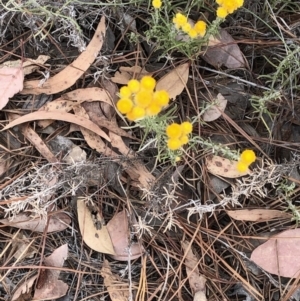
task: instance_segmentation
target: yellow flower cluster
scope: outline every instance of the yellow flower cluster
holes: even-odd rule
[[[156,85],[156,81],[153,77],[149,76],[144,76],[140,81],[133,79],[128,82],[127,86],[122,86],[119,92],[120,98],[117,103],[117,108],[121,113],[126,115],[127,119],[131,121],[135,121],[143,118],[147,116],[154,116],[158,114],[169,102],[169,96],[168,92],[164,90],[154,91]]]
[[[253,150],[245,150],[241,153],[239,161],[237,163],[237,170],[242,173],[247,171],[250,164],[251,164],[256,161],[256,156]]]
[[[239,8],[244,5],[244,0],[216,0],[216,1],[219,6],[217,10],[217,16],[220,18],[226,18],[228,14],[230,14],[232,13]]]
[[[176,150],[178,149],[185,144],[189,143],[189,139],[188,135],[192,132],[192,124],[189,122],[184,122],[181,124],[173,123],[169,125],[166,129],[166,133],[168,137],[167,145],[170,150]]]
[[[193,39],[198,37],[202,37],[205,35],[206,31],[206,23],[203,21],[197,21],[193,27],[191,25],[188,21],[188,18],[182,14],[181,13],[177,13],[173,19],[173,23],[175,24],[176,29],[180,29],[184,32],[189,35],[189,37]]]
[[[162,1],[160,0],[153,0],[152,2],[152,6],[156,9],[157,9],[161,8],[162,4]]]

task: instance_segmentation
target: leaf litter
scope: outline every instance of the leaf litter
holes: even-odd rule
[[[23,72],[24,76],[32,73],[36,71],[41,67],[39,66],[44,66],[44,63],[51,58],[49,57],[51,56],[43,55],[39,55],[37,59],[28,59],[24,61],[20,60],[9,61],[5,61],[4,63],[0,65],[0,70],[2,67],[17,68],[23,68]]]
[[[20,92],[23,94],[32,94],[37,95],[42,93],[49,94],[54,94],[65,90],[73,85],[83,74],[90,66],[95,60],[95,55],[100,51],[102,47],[105,34],[105,17],[102,17],[99,23],[93,38],[87,47],[79,57],[73,62],[59,73],[55,75],[41,85],[40,80],[26,81],[24,84],[24,89]]]
[[[23,89],[23,85],[24,75],[23,71],[21,67],[4,67],[0,69],[0,102],[0,110],[1,110],[5,107],[8,102],[10,97],[14,96],[17,93]]]
[[[40,56],[36,59],[9,60],[0,69],[1,82],[5,85],[1,101],[2,109],[0,173],[1,275],[0,293],[11,297],[11,300],[33,299],[51,300],[63,296],[74,296],[74,300],[109,296],[111,300],[229,300],[246,296],[247,300],[263,300],[263,296],[277,294],[272,300],[289,300],[289,296],[295,296],[298,276],[297,262],[297,233],[292,228],[298,225],[297,198],[299,197],[299,161],[296,145],[299,143],[297,117],[299,114],[299,101],[294,92],[291,102],[289,92],[282,87],[279,75],[271,88],[280,86],[284,94],[266,100],[273,114],[264,111],[264,122],[258,116],[252,96],[258,96],[261,106],[265,91],[269,91],[270,74],[266,78],[256,76],[275,67],[276,58],[268,59],[268,48],[274,57],[285,39],[268,41],[269,28],[264,34],[261,26],[255,37],[247,29],[249,22],[239,27],[239,33],[229,26],[220,30],[219,36],[209,37],[208,43],[191,61],[174,52],[162,57],[153,51],[150,40],[136,48],[126,48],[129,31],[139,32],[142,28],[131,26],[136,20],[126,13],[127,23],[114,24],[107,13],[99,12],[96,4],[89,10],[88,23],[95,12],[95,30],[87,30],[84,22],[79,24],[88,42],[82,53],[68,52],[80,39],[69,42],[67,47],[50,27],[47,28],[59,43],[55,47],[42,29],[48,44],[59,52],[46,51],[49,56]],[[126,85],[131,78],[141,79],[145,75],[152,75],[157,80],[157,87],[169,91],[176,121],[193,121],[193,133],[206,141],[207,149],[198,141],[178,158],[176,168],[166,161],[163,165],[156,161],[156,147],[150,132],[146,142],[149,146],[140,150],[144,129],[129,126],[115,110],[120,85]],[[257,157],[261,156],[250,169],[242,173],[237,171],[237,160],[229,159],[231,150],[255,149]],[[114,52],[106,52],[114,34],[122,36],[120,42],[109,46]],[[9,66],[11,73],[2,81],[1,70]],[[31,53],[29,43],[25,42],[26,54]],[[38,100],[49,93],[47,103]],[[272,137],[267,135],[266,128],[272,129]],[[73,4],[79,12],[86,8]],[[217,98],[211,105],[205,99]],[[22,90],[23,72],[27,76]],[[38,47],[41,50],[44,46],[42,38]],[[228,85],[228,81],[234,80],[235,85]],[[64,244],[61,255],[57,251]],[[73,37],[76,29],[66,39]],[[261,245],[267,235],[269,240]],[[268,46],[262,47],[261,39]],[[193,116],[199,116],[199,120],[193,120]],[[281,53],[279,61],[285,60]],[[185,43],[190,42],[185,34]]]
[[[107,226],[103,225],[97,214],[94,219],[92,213],[85,204],[84,199],[78,199],[77,202],[78,221],[83,240],[90,248],[98,252],[103,253],[110,254],[114,255],[115,253],[111,238],[107,228]]]

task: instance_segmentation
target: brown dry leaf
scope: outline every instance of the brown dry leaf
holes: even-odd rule
[[[104,102],[112,106],[113,106],[113,104],[109,96],[108,97],[108,92],[104,89],[96,87],[89,87],[91,88],[79,89],[75,90],[71,92],[63,94],[61,99],[77,101],[75,102],[80,103],[87,101],[88,102],[97,101]]]
[[[10,97],[11,97],[23,89],[23,84],[24,78],[23,69],[21,68],[14,68],[4,67],[0,69],[0,110],[4,108],[8,102]]]
[[[145,70],[146,69],[139,67],[141,66],[123,67],[123,66],[115,73],[114,77],[111,78],[111,81],[118,84],[127,85],[128,81],[134,78],[140,80],[143,76],[148,75],[152,75]]]
[[[81,116],[88,118],[88,117],[96,124],[100,126],[106,123],[109,130],[109,138],[111,143],[113,147],[117,147],[114,142],[110,136],[115,137],[119,137],[120,140],[123,141],[120,136],[126,136],[130,138],[134,138],[123,130],[119,128],[115,122],[106,120],[105,117],[99,117],[103,115],[100,108],[98,104],[94,105],[94,103],[85,103],[80,106],[74,106],[74,111],[76,115]],[[93,133],[81,127],[81,131],[86,141],[91,148],[94,149],[100,153],[114,157],[119,157],[119,155],[110,148],[98,137]],[[112,136],[111,131],[115,132]],[[110,123],[110,127],[108,126]]]
[[[204,55],[203,54],[203,59],[216,68],[218,68],[223,65],[229,68],[241,68],[245,67],[245,62],[244,57],[239,47],[236,42],[232,37],[225,29],[221,29],[219,33],[219,37],[215,37],[211,36],[209,40],[208,47]]]
[[[85,151],[78,146],[74,146],[70,151],[67,156],[63,158],[64,159],[62,160],[68,164],[73,164],[76,162],[81,162],[86,161],[87,155]]]
[[[112,273],[109,264],[108,260],[104,260],[103,265],[101,271],[101,275],[104,279],[104,284],[106,287],[110,297],[112,301],[128,301],[129,299],[129,288],[128,283],[126,283],[122,282],[119,276]]]
[[[193,301],[207,301],[206,295],[203,291],[199,291],[197,292],[196,292],[194,296]]]
[[[118,71],[116,71],[114,77],[111,78],[111,80],[115,83],[125,85],[127,85],[128,82],[131,78],[129,74],[127,73],[122,73]]]
[[[224,98],[222,94],[218,93],[220,94],[217,95],[216,104],[211,106],[206,110],[205,111],[202,117],[204,121],[208,122],[213,121],[217,119],[221,116],[225,109],[227,104],[227,99]]]
[[[279,276],[292,278],[296,278],[299,276],[300,268],[300,229],[291,229],[272,236],[269,240],[258,247],[252,252],[250,259],[253,261],[263,269],[270,273],[275,274]]]
[[[32,144],[39,152],[44,158],[48,160],[49,163],[58,163],[59,161],[40,137],[29,125],[22,125],[21,127],[21,131],[25,138],[31,142]]]
[[[33,246],[32,246],[35,239],[30,239],[25,236],[22,232],[21,232],[17,234],[17,235],[12,241],[12,249],[15,250],[13,256],[13,257],[19,261],[21,259],[28,258],[32,258],[38,253],[38,249]]]
[[[73,107],[74,112],[76,116],[82,117],[88,120],[89,120],[89,116],[85,110],[81,105],[77,105]],[[87,142],[91,140],[92,139],[100,139],[100,138],[96,136],[93,132],[83,127],[80,127],[81,131],[85,137],[86,138],[87,136]],[[105,139],[110,142],[111,140],[107,134],[101,129],[100,128],[101,134],[100,136],[98,132],[98,135],[101,137]]]
[[[124,130],[120,128],[119,127],[115,121],[110,121],[106,119],[101,111],[99,104],[95,102],[87,103],[86,102],[81,104],[81,105],[85,110],[89,117],[89,119],[100,127],[104,127],[110,131],[120,136],[130,138],[134,140],[138,140],[129,134]]]
[[[92,88],[78,89],[64,94],[59,98],[53,101],[46,104],[39,109],[39,111],[55,111],[68,112],[72,110],[74,105],[87,101],[87,102],[96,101],[104,102],[106,104],[113,106],[112,102],[110,98],[107,93],[107,91],[101,88],[94,87]],[[38,122],[39,127],[45,128],[55,121],[51,120],[42,120]]]
[[[109,136],[111,140],[112,145],[119,150],[121,154],[122,154],[128,158],[134,158],[134,154],[132,150],[128,147],[120,136],[115,134],[111,132],[109,132]]]
[[[35,291],[34,296],[32,300],[53,300],[61,297],[66,294],[68,289],[68,285],[62,281],[58,279],[60,273],[60,269],[47,269],[41,273],[37,282]],[[68,256],[68,246],[69,245],[65,244],[55,250],[50,256],[45,258],[44,263],[45,266],[49,266],[61,268]]]
[[[109,134],[113,147],[117,148],[120,152],[122,154],[128,158],[132,159],[132,161],[128,160],[121,163],[123,167],[126,172],[130,177],[133,182],[132,184],[143,188],[149,189],[155,181],[155,177],[148,171],[144,164],[142,164],[140,160],[135,160],[136,156],[134,152],[126,145],[121,137],[115,134],[110,132]]]
[[[137,160],[130,161],[125,161],[121,162],[123,167],[134,183],[131,184],[145,188],[149,188],[155,180],[154,176],[147,170],[144,164]],[[132,159],[136,158],[134,152],[129,149],[126,145],[123,140],[120,136],[126,136],[122,134],[116,134],[110,131],[109,132],[109,138],[110,136],[112,146],[118,149],[122,155]],[[94,139],[94,137],[89,138],[85,137],[88,144],[99,152],[114,157],[120,157],[116,153],[105,145],[101,139]],[[87,112],[91,120],[95,123],[101,125],[104,119],[99,117],[103,116],[103,115],[99,107],[94,107],[92,104],[94,103],[83,103],[82,105]],[[114,125],[114,127],[118,128],[116,123],[113,119],[110,123]],[[129,134],[128,138],[132,138]]]
[[[107,224],[107,229],[111,238],[113,246],[116,254],[112,256],[113,259],[122,261],[126,261],[136,259],[143,255],[143,249],[142,245],[138,242],[129,242],[129,234],[130,236],[128,224],[129,224],[128,218],[125,209],[115,215]]]
[[[109,134],[110,136],[112,145],[116,148],[125,156],[132,159],[132,161],[128,160],[121,163],[123,167],[126,172],[135,183],[132,183],[132,185],[141,186],[139,187],[149,189],[155,181],[155,177],[148,171],[144,164],[142,164],[140,160],[135,160],[136,156],[134,152],[126,145],[121,137],[115,134],[110,132]]]
[[[111,103],[116,104],[118,98],[117,94],[119,90],[117,85],[111,81],[104,78],[103,80],[102,78],[102,84],[105,88],[106,89],[107,97],[110,99]],[[108,120],[112,120],[115,115],[115,106],[113,106],[103,102],[100,102],[100,106],[103,114]]]
[[[5,225],[22,229],[30,230],[34,232],[43,232],[47,224],[47,220],[39,217],[33,218],[24,213],[18,215],[13,219],[1,219],[0,222]],[[65,230],[71,222],[70,217],[66,214],[62,212],[59,212],[54,215],[50,215],[47,231],[47,233],[53,232],[57,232]]]
[[[74,124],[70,124],[70,126],[68,132],[65,136],[69,136],[72,132],[80,132],[80,126]]]
[[[103,135],[103,131],[95,124],[88,119],[81,117],[76,116],[72,114],[63,112],[53,112],[39,111],[35,111],[37,112],[30,113],[19,118],[11,122],[7,125],[0,131],[2,131],[6,130],[20,124],[27,122],[38,120],[48,119],[66,121],[68,122],[77,124],[101,136]],[[103,121],[100,125],[109,128],[110,124],[108,121]],[[110,139],[107,135],[103,138],[107,138],[110,143]],[[126,133],[126,137],[128,135],[125,131],[121,131]]]
[[[40,65],[44,65],[45,62],[50,59],[50,56],[44,55],[39,55],[37,59],[25,59],[25,61],[20,60],[8,61],[7,61],[0,65],[0,68],[5,67],[3,66],[10,67],[23,68],[24,75],[26,75],[30,74],[35,71],[38,70]]]
[[[156,90],[165,90],[169,93],[170,99],[174,99],[177,97],[176,96],[180,95],[186,86],[187,80],[188,80],[189,70],[189,63],[185,63],[185,64],[180,65],[173,69],[165,75],[158,81],[156,86]]]
[[[13,290],[11,301],[23,300],[27,300],[26,298],[29,297],[30,299],[27,299],[30,300],[32,295],[31,293],[32,291],[33,285],[35,281],[38,276],[38,274],[35,275],[27,279],[28,275],[24,277],[24,281],[22,281],[20,285],[18,285],[14,291]],[[21,297],[24,296],[24,298]]]
[[[76,103],[75,101],[71,101],[63,100],[62,97],[59,98],[51,102],[47,103],[38,110],[39,111],[52,111],[50,112],[56,111],[63,112],[67,112],[71,111]],[[37,122],[38,125],[44,129],[54,122],[56,120],[41,120]]]
[[[97,55],[102,47],[105,36],[106,29],[105,26],[105,17],[103,16],[100,21],[93,37],[89,44],[86,48],[86,50],[81,53],[77,59],[64,69],[60,72],[52,77],[48,80],[40,87],[40,80],[28,81],[24,83],[24,88],[21,92],[21,94],[32,94],[37,95],[42,93],[47,94],[54,94],[65,90],[73,85],[83,74],[90,66],[94,61]]]
[[[206,158],[206,166],[209,172],[215,175],[221,176],[229,178],[236,178],[247,175],[251,172],[250,171],[249,169],[245,172],[243,173],[238,171],[236,165],[237,167],[237,161],[231,161],[228,159],[218,156],[210,156]]]
[[[98,252],[114,255],[115,254],[112,242],[108,231],[106,226],[102,226],[101,229],[97,229],[93,220],[91,213],[85,204],[84,200],[78,197],[77,203],[78,221],[83,240],[90,248]]]
[[[200,275],[199,270],[197,266],[198,262],[198,260],[196,256],[193,252],[187,241],[182,241],[181,245],[186,255],[185,260],[186,271],[190,286],[194,295],[194,301],[198,300],[199,301],[206,301],[206,296],[205,298],[206,290],[206,278],[202,275]],[[197,297],[196,299],[196,295],[197,293]]]
[[[114,157],[118,158],[120,156],[110,148],[103,142],[101,138],[100,138],[96,135],[90,131],[83,128],[81,128],[81,131],[83,135],[85,140],[90,147],[98,152],[102,154],[110,157]]]
[[[267,221],[274,219],[281,219],[290,218],[292,217],[290,213],[278,210],[258,209],[244,209],[240,210],[227,210],[226,213],[235,220],[246,221],[260,222]]]

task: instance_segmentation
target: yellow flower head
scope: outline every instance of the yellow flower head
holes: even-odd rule
[[[182,133],[186,135],[190,134],[192,131],[193,127],[191,123],[187,121],[185,123],[184,121],[181,125]]]
[[[163,107],[161,106],[166,106],[169,102],[169,95],[167,91],[163,90],[158,90],[160,91],[156,91],[153,96],[153,100],[155,104],[158,104],[156,105]]]
[[[161,8],[162,4],[162,1],[160,0],[153,0],[152,2],[152,6],[156,9],[157,9]]]
[[[167,145],[170,150],[175,150],[179,149],[182,145],[181,141],[177,138],[172,138],[167,141]]]
[[[174,123],[170,125],[166,128],[166,133],[168,137],[173,139],[174,138],[179,138],[182,134],[182,128],[179,124],[175,123]]]
[[[245,163],[240,160],[239,162],[238,160],[236,167],[238,171],[242,173],[247,172],[248,168],[248,164]]]
[[[256,160],[256,156],[253,150],[245,150],[241,153],[240,160],[240,161],[244,163],[249,165],[255,161]]]
[[[244,0],[236,0],[237,8],[239,8],[243,6],[244,2]]]
[[[199,35],[202,37],[205,35],[206,31],[207,24],[203,21],[200,20],[199,22],[198,20],[194,26],[194,29],[197,33]]]
[[[135,97],[135,101],[138,106],[145,108],[149,106],[152,101],[153,97],[153,92],[152,92],[148,90],[142,90],[137,93]]]
[[[193,28],[191,28],[188,33],[189,37],[193,39],[197,37],[197,35],[198,35],[196,30]]]
[[[156,105],[155,103],[151,103],[146,109],[146,115],[149,116],[154,116],[159,114],[161,110],[161,106]]]
[[[187,144],[189,141],[189,139],[187,135],[183,135],[180,137],[180,141],[182,145]]]
[[[145,109],[141,107],[136,106],[134,107],[133,107],[132,111],[129,112],[126,117],[130,120],[133,121],[144,118],[146,114]]]
[[[223,7],[219,7],[217,10],[217,17],[222,18],[222,19],[227,17],[228,13],[229,14],[227,10]]]
[[[131,99],[129,99],[123,98],[125,99],[120,99],[117,103],[117,109],[123,114],[129,113],[132,109],[133,107],[133,103]]]
[[[130,98],[132,93],[131,89],[127,86],[124,86],[120,88],[120,92],[119,93],[121,98]]]
[[[152,90],[153,92],[153,88],[154,90],[156,84],[156,80],[153,77],[149,76],[145,76],[141,79],[140,84],[141,82],[141,87],[147,90]]]
[[[177,13],[173,19],[173,23],[179,27],[180,27],[186,24],[187,22],[187,17],[180,13]]]
[[[179,162],[181,159],[178,155],[175,159],[175,162]]]
[[[243,5],[243,0],[223,0],[222,5],[221,3],[221,7],[225,8],[229,13],[232,13],[237,9]]]
[[[223,6],[227,11],[230,15],[231,14],[236,10],[236,7],[233,5],[226,5],[228,6]]]
[[[186,33],[188,33],[191,29],[192,28],[190,24],[188,23],[186,23],[182,26],[182,30]]]
[[[132,93],[137,93],[140,89],[140,83],[139,81],[135,79],[131,79],[128,83],[127,85],[129,89],[130,89]]]

